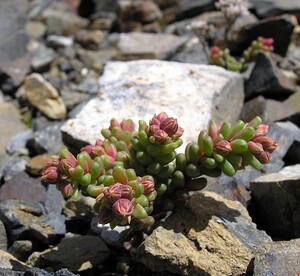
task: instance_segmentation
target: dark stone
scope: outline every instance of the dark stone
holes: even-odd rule
[[[282,119],[287,118],[296,113],[288,105],[283,102],[270,99],[266,99],[261,96],[259,96],[245,103],[240,116],[241,119],[248,122],[256,116],[260,116],[264,123],[268,123],[282,120]]]
[[[40,242],[46,244],[53,242],[62,235],[56,233],[53,221],[48,218],[45,212],[45,209],[41,203],[35,202],[19,200],[11,199],[0,201],[0,218],[3,222],[7,230],[8,235],[11,241],[20,240],[18,239],[30,240],[33,242]]]
[[[255,40],[260,36],[274,39],[274,52],[283,56],[285,55],[288,49],[290,43],[294,28],[297,24],[297,20],[295,16],[286,14],[287,15],[278,16],[265,19],[261,20],[256,23],[245,26],[240,32],[234,40],[228,45],[232,52],[241,52],[249,46],[253,40]]]
[[[287,77],[283,74],[277,66],[272,56],[264,53],[259,53],[256,59],[256,63],[250,77],[246,82],[245,87],[245,95],[247,99],[252,98],[258,95],[262,95],[266,97],[270,97],[285,98],[291,94],[295,92],[296,88],[295,84]]]
[[[62,142],[62,138],[60,128],[64,122],[61,122],[54,124],[47,127],[42,130],[38,131],[33,134],[33,137],[28,140],[27,141],[26,146],[28,149],[31,156],[33,156],[45,153],[52,154],[58,154],[59,152],[64,146]]]
[[[50,66],[51,61],[52,62],[56,55],[54,51],[50,48],[47,47],[42,44],[38,46],[38,48],[31,53],[32,57],[31,62],[31,67],[33,71],[38,72],[44,72],[48,70]]]
[[[75,272],[84,271],[96,267],[104,262],[110,255],[110,251],[105,244],[101,239],[95,236],[86,235],[88,236],[67,237],[62,240],[56,247],[48,249],[42,252],[34,252],[29,258],[27,262],[28,263],[34,266],[37,266],[42,268],[51,267],[55,270],[59,269],[62,267],[68,268],[70,271]]]
[[[250,209],[257,224],[260,229],[264,229],[274,240],[287,240],[300,237],[300,204],[299,200],[300,192],[300,165],[289,166],[284,168],[277,173],[270,174],[257,178],[251,182],[250,187],[252,197]]]
[[[17,174],[10,180],[0,187],[0,200],[15,199],[21,200],[36,201],[43,202],[45,198],[46,194],[46,189],[41,183],[39,178],[33,178],[27,175],[24,171]]]
[[[272,243],[268,243],[263,246],[262,252],[260,252],[255,256],[254,263],[253,275],[289,275],[295,275],[299,274],[300,268],[300,261],[299,263],[300,255],[300,239],[293,239],[295,240],[276,242]]]
[[[33,245],[31,241],[27,240],[17,240],[19,241],[14,241],[12,245],[9,247],[8,252],[21,261],[26,261],[30,254],[31,254]]]
[[[294,141],[292,145],[290,147],[284,159],[285,163],[289,165],[294,164],[299,164],[300,162],[300,137],[299,139]]]
[[[175,17],[178,21],[186,18],[190,18],[198,15],[204,12],[205,11],[210,11],[215,9],[215,0],[204,0],[200,1],[196,0],[182,0],[184,1],[180,1],[176,8],[176,13]]]
[[[3,276],[78,276],[78,274],[74,274],[67,269],[64,268],[52,273],[50,273],[42,269],[38,268],[33,268],[27,269],[23,272],[5,268],[0,268],[0,275]]]
[[[263,17],[264,18],[276,15],[285,14],[294,14],[300,21],[300,4],[298,0],[283,0],[285,1],[277,0],[251,0],[251,4],[252,3],[256,13],[259,17]]]

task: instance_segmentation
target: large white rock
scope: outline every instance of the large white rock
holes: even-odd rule
[[[140,119],[149,120],[156,114],[164,111],[170,116],[178,118],[179,123],[185,130],[183,138],[185,142],[196,140],[200,130],[206,128],[210,119],[214,119],[220,123],[225,120],[236,121],[243,105],[244,94],[243,89],[243,81],[240,75],[225,70],[217,66],[188,64],[154,60],[141,60],[128,62],[111,62],[106,65],[104,73],[99,80],[101,97],[93,99],[79,112],[75,118],[69,120],[62,126],[63,136],[73,142],[94,143],[96,139],[100,137],[100,129],[109,125],[109,121],[113,117],[119,120],[123,118],[132,118],[136,123]]]

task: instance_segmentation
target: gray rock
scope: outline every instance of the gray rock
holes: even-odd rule
[[[22,158],[12,157],[3,168],[2,174],[5,182],[8,182],[17,175],[21,172],[23,172],[25,171],[28,160],[24,158]],[[1,186],[0,190],[2,188]],[[0,196],[1,198],[1,194]]]
[[[67,108],[67,110],[71,110],[77,105],[85,101],[86,101],[91,97],[85,93],[82,93],[72,89],[68,87],[63,87],[60,92],[61,92],[61,96]],[[69,116],[71,115],[69,114],[68,114]]]
[[[8,245],[6,230],[4,225],[0,219],[0,250],[5,251],[7,251],[7,243]]]
[[[40,154],[46,153],[54,155],[54,154],[58,154],[59,152],[64,146],[62,142],[62,136],[60,131],[60,127],[62,126],[64,122],[59,122],[61,123],[56,123],[48,126],[38,131],[34,132],[33,136],[29,139],[27,141],[26,146],[28,149],[31,156],[34,156]]]
[[[25,92],[30,103],[48,117],[52,119],[64,119],[66,116],[66,108],[63,102],[56,89],[39,74],[33,73],[25,78],[24,86]]]
[[[291,109],[289,105],[284,102],[270,99],[266,99],[261,96],[259,96],[245,103],[240,116],[242,120],[249,121],[256,116],[260,116],[263,120],[264,123],[268,123],[282,120],[291,116],[297,112]]]
[[[107,226],[103,226],[101,229],[101,237],[105,242],[107,245],[112,246],[118,248],[122,248],[123,246],[124,238],[124,234],[127,233],[126,228],[123,226],[118,226],[113,229],[109,229],[111,228]]]
[[[253,274],[254,276],[265,275],[281,276],[284,275],[297,275],[300,270],[300,261],[299,263],[300,255],[300,239],[295,239],[295,240],[275,242],[273,243],[268,243],[263,246],[263,250],[255,256]]]
[[[242,80],[239,75],[215,66],[186,64],[162,61],[136,61],[132,62],[111,62],[106,65],[104,73],[99,81],[103,97],[92,99],[74,118],[69,120],[62,126],[63,138],[66,143],[80,148],[88,143],[93,144],[99,137],[99,130],[108,126],[110,120],[113,116],[119,120],[123,118],[132,118],[136,123],[139,119],[150,120],[154,114],[164,111],[170,116],[177,117],[180,125],[186,130],[183,138],[185,142],[196,140],[200,130],[206,128],[209,120],[213,118],[217,121],[225,120],[236,121],[243,104],[243,91]]]
[[[34,267],[36,268],[29,268],[25,270],[26,271],[16,271],[11,269],[5,268],[0,268],[0,275],[7,276],[78,276],[78,274],[74,274],[68,270],[66,269],[61,269],[55,272],[50,273],[45,270],[41,269]]]
[[[62,236],[66,233],[65,217],[62,213],[62,211],[65,205],[65,201],[61,193],[56,189],[55,185],[49,185],[47,189],[46,196],[44,201],[44,205],[46,213],[47,218],[51,221],[54,228],[55,233]]]
[[[20,132],[25,131],[26,127],[21,121],[20,115],[18,109],[11,103],[1,103],[0,106],[0,129],[4,130],[6,131],[2,131],[0,138],[0,154],[4,154],[6,151],[6,147],[10,140],[12,136],[13,136]]]
[[[166,59],[176,52],[176,50],[186,42],[188,38],[176,36],[171,34],[159,34],[143,33],[134,32],[130,33],[121,33],[117,46],[121,52],[123,54],[135,56],[137,57],[145,55],[145,54],[150,55],[157,59]],[[153,43],[154,40],[157,43]]]
[[[32,57],[31,62],[31,68],[36,72],[42,72],[48,69],[50,65],[51,61],[52,62],[56,55],[55,53],[52,49],[47,47],[42,44],[41,44],[31,53]]]
[[[98,80],[99,76],[95,71],[91,70],[90,69],[86,76],[84,76],[82,82],[77,86],[77,90],[81,92],[92,94],[96,94],[100,92]]]
[[[281,97],[286,97],[295,92],[296,88],[295,83],[283,74],[280,70],[276,65],[275,60],[270,55],[263,53],[259,53],[256,59],[256,63],[250,77],[247,81],[245,85],[245,92],[246,98],[252,98],[258,95],[262,95],[266,97],[274,96]]]
[[[20,200],[35,201],[43,202],[46,196],[46,189],[40,182],[40,178],[33,178],[29,176],[24,171],[17,174],[4,184],[0,188],[0,200],[16,199]]]
[[[10,240],[13,241],[20,239],[29,239],[32,241],[37,241],[46,244],[53,242],[58,235],[55,231],[53,223],[45,214],[45,209],[41,204],[37,202],[26,201],[20,200],[10,199],[8,200],[4,200],[0,202],[0,217],[4,224],[7,230]]]
[[[300,19],[300,5],[299,1],[295,0],[287,0],[283,1],[277,0],[250,0],[253,5],[256,13],[261,17],[268,17],[276,15],[285,14],[293,14],[297,16],[299,21]]]
[[[32,137],[33,133],[31,129],[19,133],[13,136],[8,144],[7,143],[6,149],[8,154],[13,155],[27,155],[28,153],[28,151],[26,147],[26,143],[28,139]]]
[[[33,248],[33,245],[31,241],[27,240],[17,240],[19,241],[14,241],[10,247],[9,246],[8,253],[10,253],[11,254],[19,260],[25,262],[31,253]]]
[[[42,252],[36,252],[31,255],[26,263],[42,268],[51,267],[55,270],[59,269],[63,266],[73,272],[84,271],[91,268],[96,267],[104,262],[110,255],[110,251],[105,244],[101,239],[95,236],[90,236],[89,235],[85,236],[64,238],[56,247],[46,250]]]
[[[0,268],[3,269],[11,269],[17,271],[25,271],[25,270],[30,268],[30,266],[29,266],[15,258],[14,256],[4,251],[0,250]],[[11,274],[0,274],[3,275],[9,275]],[[1,273],[1,269],[0,272]],[[6,273],[6,271],[4,272]],[[14,273],[13,275],[15,275]]]
[[[94,0],[95,6],[95,12],[100,12],[104,11],[109,12],[115,12],[117,8],[118,1],[116,0],[104,0],[100,1]]]
[[[300,235],[300,205],[299,201],[300,187],[300,164],[296,165],[290,166],[284,168],[277,173],[270,174],[257,178],[251,182],[250,186],[252,197],[253,211],[257,218],[258,225],[264,229],[275,239],[287,239],[298,238]]]
[[[68,47],[72,47],[73,45],[73,39],[72,37],[64,36],[53,35],[49,35],[47,38],[47,44],[48,46],[53,48]]]
[[[208,48],[203,48],[203,46],[200,42],[198,38],[195,37],[191,39],[185,44],[183,49],[172,57],[171,59],[172,61],[176,61],[184,63],[205,64],[210,64],[206,51],[208,51]]]
[[[249,264],[254,255],[260,248],[262,243],[272,241],[264,232],[256,229],[256,225],[251,220],[245,207],[235,201],[226,200],[212,192],[195,193],[189,200],[184,207],[178,207],[164,223],[153,231],[152,233],[139,248],[139,253],[138,258],[149,268],[155,272],[167,271],[181,275],[244,275]]]

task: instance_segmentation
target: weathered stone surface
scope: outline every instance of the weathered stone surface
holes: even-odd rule
[[[99,30],[94,30],[90,31],[86,30],[79,30],[75,35],[75,40],[85,48],[87,49],[96,50],[100,48],[103,42],[105,37],[105,33]]]
[[[240,76],[215,66],[184,64],[162,61],[135,61],[133,62],[111,62],[106,65],[104,73],[99,81],[102,97],[91,100],[74,118],[69,120],[62,126],[63,138],[65,142],[77,147],[81,147],[87,143],[94,143],[100,136],[100,129],[108,126],[110,119],[114,117],[120,120],[124,118],[131,118],[137,123],[139,119],[150,120],[154,114],[164,111],[170,116],[177,117],[181,126],[185,129],[183,138],[186,142],[197,139],[200,130],[206,128],[209,120],[213,118],[217,121],[225,120],[236,121],[243,104],[243,91],[242,80]]]
[[[0,267],[3,269],[10,269],[18,271],[24,271],[29,268],[31,267],[29,266],[15,258],[14,256],[2,250],[0,250]],[[10,275],[8,274],[1,274],[4,275]]]
[[[40,269],[35,267],[35,268],[26,269],[25,271],[16,271],[11,269],[5,268],[0,268],[0,275],[7,276],[78,276],[78,274],[74,274],[66,269],[61,269],[55,272],[51,273],[47,272],[46,270]]]
[[[27,96],[29,101],[32,105],[38,109],[48,117],[52,119],[62,119],[66,117],[66,108],[63,102],[56,89],[40,75],[36,73],[33,73],[25,78],[24,86],[25,92]]]
[[[287,77],[282,73],[271,56],[263,53],[259,53],[256,59],[256,63],[250,77],[247,81],[245,85],[245,92],[246,98],[252,98],[258,95],[263,95],[267,97],[273,96],[282,97],[286,97],[295,92],[296,88],[295,84]]]
[[[261,17],[268,17],[285,13],[292,14],[296,15],[300,21],[300,5],[299,1],[295,0],[287,0],[283,1],[277,0],[250,0],[253,5],[256,13]]]
[[[12,136],[13,136],[20,132],[25,131],[26,127],[21,121],[20,117],[19,112],[15,106],[10,103],[1,103],[0,106],[0,129],[1,129],[6,131],[2,131],[0,138],[0,153],[2,154],[6,152],[6,146],[9,142]]]
[[[0,221],[0,250],[5,251],[7,250],[7,236],[6,232],[5,227],[1,220]]]
[[[257,178],[251,182],[250,186],[252,197],[252,208],[259,226],[266,230],[274,239],[283,239],[300,238],[300,204],[299,200],[300,192],[300,164],[296,165],[286,167],[277,173],[273,173]]]
[[[25,262],[31,253],[33,248],[33,245],[31,241],[27,240],[17,240],[19,241],[14,241],[10,247],[9,246],[8,253],[10,253],[11,254],[19,260]]]
[[[52,62],[56,55],[53,49],[47,47],[42,44],[41,44],[32,52],[31,67],[35,72],[42,72],[48,69],[50,65],[51,61]]]
[[[242,110],[240,117],[242,120],[249,121],[256,116],[260,116],[264,123],[268,123],[278,121],[287,118],[296,113],[296,111],[290,108],[290,106],[284,102],[270,99],[266,99],[261,96],[259,96],[247,102],[246,102]]]
[[[120,37],[117,45],[122,54],[130,55],[135,56],[138,58],[139,56],[143,57],[145,54],[150,55],[157,59],[166,59],[170,56],[175,53],[178,48],[184,44],[187,40],[187,38],[169,34],[157,34],[145,33],[134,32],[130,33],[124,33],[120,34]],[[154,40],[157,43],[153,43]]]
[[[55,270],[59,270],[62,266],[68,269],[73,272],[83,271],[91,268],[96,267],[105,261],[110,255],[110,251],[105,244],[101,239],[95,236],[88,236],[71,237],[67,237],[62,240],[57,246],[51,249],[48,249],[42,252],[36,252],[31,255],[26,263],[42,268],[51,267]]]
[[[35,155],[46,153],[54,155],[54,154],[58,154],[59,152],[64,146],[62,142],[62,136],[60,130],[60,128],[63,124],[63,122],[59,122],[61,123],[57,123],[47,126],[40,130],[35,132],[31,138],[27,140],[26,147],[28,148],[30,155],[34,156]]]
[[[261,20],[256,23],[251,24],[244,27],[236,36],[234,40],[230,45],[230,48],[233,52],[238,51],[242,51],[238,49],[245,49],[250,45],[252,41],[256,39],[260,36],[265,37],[270,37],[274,39],[274,52],[283,56],[285,55],[288,49],[291,39],[293,32],[294,27],[297,26],[297,20],[295,16],[287,14],[284,15],[272,17]]]
[[[300,261],[299,263],[300,255],[300,239],[295,239],[295,240],[276,242],[272,243],[268,243],[263,246],[263,250],[255,256],[254,264],[254,268],[253,275],[257,276],[262,275],[272,275],[276,276],[289,275],[295,275],[299,274],[300,268]]]
[[[257,230],[246,210],[240,203],[227,200],[211,192],[195,193],[188,201],[185,207],[180,207],[175,210],[173,214],[146,239],[139,249],[141,261],[149,268],[153,271],[157,272],[166,271],[183,275],[244,275],[251,260],[260,247],[262,243],[272,241],[263,231]]]
[[[53,222],[46,216],[44,207],[40,203],[36,202],[26,201],[20,200],[11,199],[7,200],[0,201],[0,217],[5,225],[8,232],[8,235],[11,241],[19,239],[29,239],[32,241],[38,241],[47,244],[52,242],[56,238],[57,234],[54,229]],[[60,232],[59,235],[63,235]]]

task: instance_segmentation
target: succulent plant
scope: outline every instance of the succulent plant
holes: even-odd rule
[[[54,156],[46,163],[42,178],[44,182],[56,184],[57,189],[66,197],[77,197],[78,193],[95,198],[94,210],[98,215],[99,223],[108,224],[113,228],[117,225],[129,225],[136,230],[141,230],[150,227],[155,222],[155,218],[159,218],[189,197],[189,192],[203,189],[206,185],[207,180],[204,176],[219,177],[222,172],[230,176],[249,165],[256,169],[260,170],[262,166],[270,161],[270,154],[276,149],[277,144],[274,140],[267,136],[268,128],[258,116],[250,122],[246,123],[240,120],[233,126],[226,122],[219,126],[212,120],[207,131],[200,131],[197,142],[192,142],[187,145],[184,153],[176,154],[176,149],[183,144],[181,137],[184,131],[178,124],[177,119],[170,117],[163,111],[152,118],[147,125],[146,121],[140,120],[138,130],[135,130],[135,126],[132,120],[124,120],[119,123],[115,118],[111,120],[109,128],[101,130],[104,140],[97,140],[95,144],[83,147],[76,157],[66,149],[62,150],[59,156]]]
[[[248,63],[254,60],[259,52],[273,52],[274,48],[273,43],[274,45],[274,40],[271,38],[267,38],[259,37],[257,40],[253,41],[249,47],[244,51],[241,59],[239,60],[234,57],[230,54],[230,50],[226,48],[227,49],[221,50],[219,47],[215,46],[211,48],[210,56],[210,60],[212,64],[220,66],[226,69],[231,71],[240,72],[244,71],[247,67]]]

